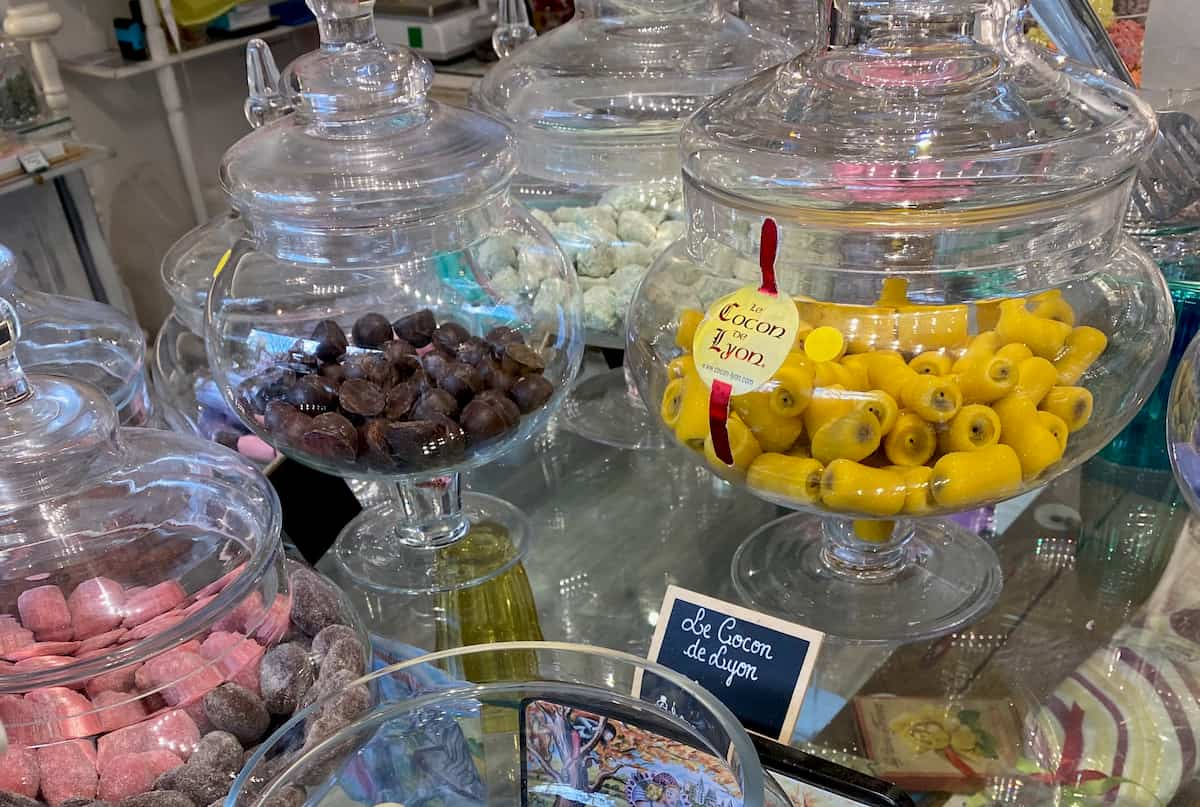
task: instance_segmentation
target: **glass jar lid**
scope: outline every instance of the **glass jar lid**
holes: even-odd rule
[[[317,234],[422,225],[437,219],[459,221],[502,191],[513,171],[513,149],[506,127],[483,115],[430,101],[426,94],[433,74],[426,60],[410,51],[380,42],[374,27],[373,0],[307,0],[318,20],[322,47],[297,59],[285,70],[278,91],[291,112],[259,127],[227,150],[220,169],[222,185],[256,237],[267,231],[287,231],[294,246],[300,233]],[[330,263],[329,251],[300,245],[288,257],[303,262]],[[250,111],[279,106],[256,96],[253,63]],[[394,251],[405,251],[401,238]]]
[[[204,326],[204,311],[213,276],[225,257],[244,232],[243,222],[236,212],[231,211],[220,215],[186,233],[166,252],[161,265],[161,274],[166,290],[171,297],[182,321],[193,333],[202,333]]]
[[[723,12],[715,0],[579,0],[573,20],[519,48],[488,71],[472,98],[477,106],[511,124],[517,132],[522,174],[559,181],[594,183],[599,176],[606,182],[643,182],[649,177],[678,176],[678,132],[684,121],[713,95],[794,53],[782,41]]]
[[[71,489],[87,479],[116,454],[117,414],[110,402],[89,385],[64,376],[26,375],[15,353],[21,329],[13,306],[0,297],[0,457],[5,469],[0,476],[0,513],[25,506]]]
[[[893,266],[941,271],[1025,265],[1022,277],[1046,276],[1038,269],[1077,265],[1089,256],[1109,254],[1115,246],[1136,167],[1155,134],[1154,116],[1130,89],[1101,74],[1050,56],[1023,38],[1018,0],[849,0],[833,35],[835,47],[783,64],[715,98],[686,124],[682,138],[683,171],[694,245],[712,239],[751,255],[762,217],[775,216],[782,230],[781,248],[805,244],[799,255],[783,250],[780,262],[800,260],[811,267],[883,271]]]

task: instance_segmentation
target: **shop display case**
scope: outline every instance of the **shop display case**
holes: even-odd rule
[[[627,353],[642,396],[673,436],[714,473],[776,504],[802,511],[760,528],[741,547],[732,569],[739,594],[757,606],[853,641],[913,640],[950,631],[984,614],[999,593],[1002,573],[987,543],[938,516],[1008,499],[1044,484],[1097,452],[1133,417],[1158,381],[1170,343],[1174,312],[1160,271],[1120,230],[1137,164],[1156,134],[1152,112],[1126,86],[1068,63],[1052,62],[1021,38],[1019,4],[1009,1],[928,3],[896,1],[849,3],[836,36],[847,45],[787,63],[717,97],[684,126],[681,149],[689,231],[650,269],[630,310]],[[729,270],[724,255],[739,254],[746,271]]]
[[[0,790],[7,803],[59,805],[71,799],[114,803],[152,791],[169,803],[210,803],[226,795],[246,751],[297,708],[303,695],[362,674],[370,654],[366,634],[340,592],[323,576],[283,555],[278,497],[255,466],[215,443],[159,430],[120,428],[114,406],[95,388],[76,378],[25,373],[18,359],[22,323],[7,302],[0,302],[0,453],[6,469],[0,491],[0,612],[0,717],[9,745],[0,755]]]
[[[155,415],[145,371],[145,338],[138,324],[114,308],[91,300],[49,294],[22,287],[17,277],[15,257],[9,249],[0,244],[0,292],[15,308],[22,323],[24,337],[16,347],[20,360],[32,371],[67,376],[86,381],[101,390],[117,408],[122,425],[147,426]]]
[[[583,290],[584,324],[590,346],[622,348],[626,313],[638,282],[654,260],[683,233],[685,225],[678,152],[679,129],[688,116],[712,96],[794,53],[783,41],[728,14],[713,0],[610,2],[606,0],[581,0],[572,20],[508,54],[484,76],[473,95],[473,105],[513,126],[520,168],[512,189],[560,244],[576,270]],[[661,448],[661,439],[620,368],[582,382],[565,405],[564,422],[579,433],[606,444],[634,448]],[[517,243],[489,253],[483,268],[497,285],[539,294],[547,285],[541,265]]]
[[[334,550],[343,570],[359,585],[393,591],[452,589],[500,573],[522,555],[531,539],[522,514],[503,501],[460,491],[459,473],[491,461],[542,430],[575,376],[582,353],[578,285],[559,248],[510,192],[516,153],[508,129],[492,118],[429,100],[429,63],[407,50],[383,44],[375,34],[371,5],[313,1],[323,46],[290,64],[277,86],[265,45],[251,57],[252,109],[292,108],[296,111],[261,126],[230,148],[221,165],[221,181],[247,230],[214,282],[208,301],[206,336],[210,365],[224,398],[246,427],[287,456],[319,470],[357,480],[394,482],[390,498],[364,511],[341,535]],[[482,268],[515,243],[547,278],[538,290],[497,284]],[[471,554],[480,541],[500,547],[488,562]]]

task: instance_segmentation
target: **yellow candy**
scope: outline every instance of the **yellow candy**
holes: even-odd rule
[[[694,359],[691,354],[684,354],[670,361],[668,367],[668,377],[672,379],[680,379],[684,378],[695,371],[695,364]]]
[[[994,355],[998,347],[996,332],[988,330],[977,334],[970,342],[966,350],[960,358],[956,360],[952,366],[952,373],[959,373],[970,364]]]
[[[797,304],[801,318],[817,327],[824,325],[832,327],[841,333],[846,342],[848,352],[859,353],[894,344],[896,337],[895,309],[891,308],[803,301],[798,299]]]
[[[930,485],[933,470],[930,466],[921,465],[914,467],[902,469],[906,487],[906,497],[903,512],[915,515],[929,512],[933,507]]]
[[[751,489],[782,497],[788,500],[809,504],[817,501],[820,495],[823,466],[816,459],[802,458],[775,453],[764,453],[755,458],[749,466],[746,482]]]
[[[895,528],[895,522],[890,520],[862,519],[852,521],[852,528],[855,536],[861,540],[872,543],[883,543],[890,540]]]
[[[1023,301],[1019,299],[1003,301],[1000,305],[1001,314],[995,330],[1000,345],[1015,343],[1022,343],[1028,346],[1034,355],[1053,360],[1061,353],[1072,330],[1071,326],[1055,320],[1035,316],[1026,309]]]
[[[1001,423],[1000,441],[1014,450],[1019,458],[1023,477],[1026,481],[1036,479],[1047,468],[1062,458],[1063,450],[1058,440],[1042,423],[1038,416],[1035,404],[1029,399],[1020,395],[1011,395],[995,403],[994,409]]]
[[[1020,490],[1022,479],[1022,466],[1016,453],[1010,446],[999,444],[978,451],[950,453],[942,456],[932,468],[929,486],[934,501],[941,507],[949,509],[964,509],[982,503],[1011,497]]]
[[[772,412],[781,417],[797,417],[803,413],[812,399],[814,387],[812,372],[808,368],[795,365],[785,361],[784,365],[779,369],[768,383],[769,389],[769,401]]]
[[[1018,380],[1013,392],[1032,401],[1035,405],[1039,403],[1056,382],[1057,378],[1057,371],[1052,363],[1044,358],[1036,356],[1020,362],[1018,366]]]
[[[968,341],[968,310],[966,305],[946,306],[912,306],[898,309],[897,326],[898,348],[904,352],[911,353],[937,349],[957,348]]]
[[[914,412],[904,411],[899,413],[894,426],[888,433],[884,441],[884,452],[890,462],[898,466],[919,466],[927,462],[933,455],[937,447],[937,437],[934,427]]]
[[[893,351],[875,351],[863,355],[862,363],[867,367],[869,380],[872,388],[881,389],[898,400],[905,384],[920,375],[906,364],[900,353]]]
[[[783,452],[788,450],[800,437],[803,432],[803,421],[798,414],[793,417],[782,416],[776,413],[771,405],[771,393],[757,391],[733,397],[730,402],[732,409],[748,427],[763,450],[769,452]]]
[[[953,363],[949,356],[935,351],[927,351],[915,357],[909,362],[909,366],[916,372],[920,374],[939,376],[944,376],[949,374]]]
[[[866,360],[867,354],[852,354],[842,358],[840,363],[850,374],[852,383],[847,385],[847,388],[857,390],[868,390],[870,386],[869,372]]]
[[[904,385],[900,398],[902,404],[930,422],[941,423],[949,421],[959,410],[962,404],[962,393],[952,379],[920,375],[913,372],[913,379]]]
[[[995,353],[995,357],[1006,359],[1018,365],[1023,361],[1033,356],[1032,352],[1026,345],[1018,343],[1012,343],[999,348]]]
[[[1075,313],[1072,307],[1063,298],[1061,290],[1056,289],[1033,295],[1028,298],[1029,303],[1027,307],[1034,316],[1055,320],[1071,326],[1075,324]]]
[[[824,425],[854,410],[859,398],[841,386],[817,387],[813,393],[813,397],[803,413],[803,418],[806,430],[809,435],[813,435]]]
[[[977,302],[975,307],[976,315],[976,325],[980,332],[993,330],[998,322],[1000,314],[1000,304],[1004,301],[1001,299],[997,299]]]
[[[971,404],[963,407],[950,422],[947,427],[939,436],[939,448],[944,453],[979,450],[994,445],[999,441],[1001,433],[1001,423],[995,411],[989,407],[979,404]]]
[[[709,429],[708,390],[698,375],[693,373],[686,378],[673,380],[669,383],[665,392],[661,408],[661,415],[665,423],[672,428],[678,441],[695,450],[701,450]]]
[[[695,309],[684,309],[680,314],[675,339],[675,344],[686,351],[691,352],[696,331],[704,317],[704,313]]]
[[[966,365],[958,376],[958,384],[962,394],[963,401],[967,403],[990,403],[1003,397],[1013,391],[1018,382],[1018,369],[1010,360],[995,356],[979,359]]]
[[[1054,386],[1040,402],[1041,409],[1061,418],[1072,434],[1087,425],[1093,410],[1093,397],[1090,391],[1083,387],[1067,386]]]
[[[736,414],[731,414],[726,422],[726,426],[733,463],[729,466],[715,454],[711,434],[706,438],[704,444],[704,454],[710,466],[718,475],[730,480],[736,480],[742,478],[753,460],[762,453],[761,448],[752,433]]]
[[[882,468],[875,468],[845,459],[836,459],[826,467],[822,477],[821,496],[823,504],[830,509],[883,517],[892,517],[903,509],[907,493],[905,479],[900,473]]]
[[[879,421],[881,434],[886,434],[891,431],[895,424],[899,413],[899,408],[894,398],[881,390],[872,390],[866,392],[860,400],[859,407],[873,415]]]
[[[807,442],[801,439],[786,452],[787,456],[799,458],[811,458],[811,451]]]
[[[819,386],[827,386],[840,385],[849,389],[853,389],[856,382],[855,374],[841,364],[833,361],[819,363],[815,365],[815,383]]]
[[[1086,371],[1104,351],[1107,345],[1107,338],[1103,332],[1088,326],[1079,326],[1072,331],[1066,342],[1066,352],[1055,363],[1058,373],[1057,383],[1064,386],[1075,385]]]
[[[813,457],[823,463],[828,463],[836,459],[849,459],[857,461],[865,459],[879,447],[881,436],[879,422],[874,416],[865,411],[858,410],[851,412],[824,425],[811,435],[810,449]]]
[[[1065,453],[1069,436],[1069,430],[1066,423],[1059,417],[1047,411],[1039,411],[1038,416],[1043,426],[1058,440],[1060,447],[1060,452]]]
[[[814,329],[804,341],[804,353],[815,362],[833,362],[839,359],[846,353],[846,343],[840,331],[830,326],[821,326]]]
[[[892,307],[898,307],[906,305],[908,301],[907,295],[908,283],[907,279],[899,277],[890,277],[883,280],[880,296],[877,302],[877,306]]]

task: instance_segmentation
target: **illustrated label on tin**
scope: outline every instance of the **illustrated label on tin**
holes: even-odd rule
[[[696,332],[693,343],[693,355],[697,372],[710,388],[716,380],[728,384],[732,395],[740,395],[758,388],[768,381],[782,365],[794,345],[799,323],[799,311],[789,296],[769,294],[754,286],[746,286],[720,299],[711,306]]]

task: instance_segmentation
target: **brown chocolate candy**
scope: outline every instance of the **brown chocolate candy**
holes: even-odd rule
[[[459,323],[451,321],[447,321],[438,326],[433,333],[432,340],[436,348],[448,356],[455,356],[458,345],[470,337],[469,331]]]
[[[344,367],[339,363],[328,363],[321,366],[319,373],[322,377],[326,378],[332,383],[339,386],[344,381],[346,376]]]
[[[506,432],[511,427],[505,415],[497,406],[485,399],[477,398],[469,403],[462,411],[459,421],[460,425],[472,444],[482,443],[495,438]]]
[[[417,468],[427,467],[433,463],[441,436],[439,424],[431,420],[415,420],[400,422],[388,422],[386,426],[386,445],[392,457],[402,465]]]
[[[375,384],[385,390],[394,385],[398,380],[398,374],[394,366],[380,353],[365,353],[349,357],[343,364],[346,379],[365,379]]]
[[[503,356],[505,347],[509,344],[514,343],[524,344],[524,337],[520,332],[508,326],[496,326],[486,334],[485,340],[491,348],[495,357],[499,359]]]
[[[302,444],[305,451],[321,458],[337,462],[346,462],[354,460],[357,454],[358,434],[353,424],[344,416],[335,412],[326,412],[314,418],[308,431],[303,435]]]
[[[367,348],[378,349],[393,338],[393,331],[391,323],[382,314],[368,313],[360,317],[354,324],[352,328],[352,335],[356,346]]]
[[[489,389],[480,393],[476,399],[485,401],[496,407],[505,418],[509,426],[515,426],[519,423],[521,416],[520,410],[516,403],[499,390]]]
[[[520,410],[522,414],[528,414],[545,404],[553,394],[554,390],[553,384],[541,374],[525,375],[515,383],[509,394]]]
[[[365,379],[349,379],[342,384],[338,394],[339,405],[347,413],[364,417],[372,417],[380,414],[384,409],[386,401],[386,394],[379,386]]]
[[[388,420],[401,420],[407,417],[422,392],[416,384],[410,381],[397,384],[387,392],[383,414]]]
[[[299,378],[289,391],[285,400],[302,412],[312,416],[335,409],[338,401],[338,387],[326,378],[318,375],[306,375]]]
[[[516,379],[514,375],[502,369],[498,361],[490,357],[476,366],[481,378],[487,387],[505,393],[511,389]]]
[[[435,383],[439,382],[443,374],[447,371],[451,364],[451,360],[439,353],[432,351],[421,357],[421,364],[425,372]]]
[[[392,461],[392,452],[388,440],[390,425],[386,418],[370,418],[359,428],[360,446],[364,458],[373,465],[381,467],[390,465]]]
[[[422,348],[430,343],[437,324],[433,314],[429,309],[424,309],[400,318],[392,323],[395,334],[417,348]]]
[[[449,365],[438,381],[439,387],[445,390],[455,397],[460,406],[465,405],[478,392],[484,389],[484,384],[478,372],[471,365],[455,362]]]
[[[527,375],[541,373],[545,368],[545,362],[539,352],[521,343],[511,342],[504,347],[504,354],[501,365],[505,370],[516,375]]]
[[[473,366],[477,366],[486,358],[491,358],[491,348],[485,341],[478,337],[472,336],[463,341],[457,346],[455,355],[457,361]]]
[[[383,345],[383,353],[385,357],[397,370],[402,378],[408,377],[412,372],[421,367],[420,361],[415,348],[408,342],[402,339],[394,339]]]
[[[288,443],[297,445],[301,443],[304,434],[311,428],[312,418],[295,407],[282,401],[272,401],[267,406],[264,418],[264,426],[271,434]]]
[[[435,416],[453,417],[459,413],[459,406],[456,398],[446,390],[440,389],[431,389],[421,394],[419,398],[411,410],[410,415],[414,420],[428,420]]]
[[[327,319],[319,322],[313,329],[312,338],[318,342],[315,351],[316,357],[323,362],[334,362],[345,353],[348,346],[348,340],[344,331],[336,321],[331,319]]]

